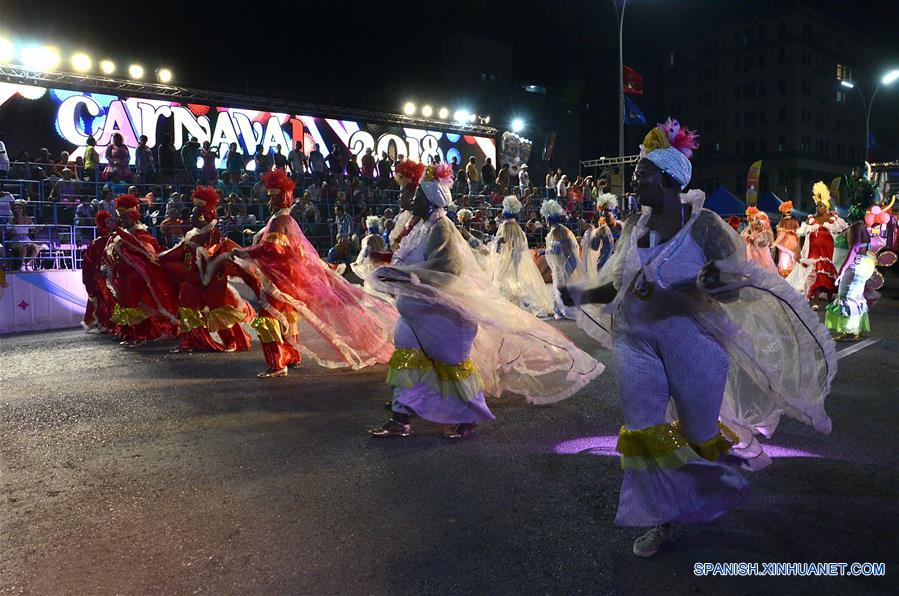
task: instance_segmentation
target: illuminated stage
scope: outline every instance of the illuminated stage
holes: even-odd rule
[[[5,288],[0,282],[0,334],[41,331],[79,327],[87,302],[87,295],[82,282],[80,270],[48,270],[44,271],[8,273],[5,277]]]

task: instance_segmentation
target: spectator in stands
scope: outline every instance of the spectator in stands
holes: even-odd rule
[[[485,162],[481,169],[481,175],[484,186],[486,189],[490,190],[494,189],[496,180],[496,171],[492,163],[491,157],[485,158]]]
[[[360,169],[358,161],[355,157],[350,157],[346,164],[345,170],[348,181],[351,188],[357,186],[360,176]]]
[[[273,157],[274,168],[284,170],[286,171],[288,163],[287,157],[283,152],[282,146],[279,144],[277,144]]]
[[[197,138],[192,136],[189,141],[182,146],[180,153],[185,170],[188,174],[189,184],[195,184],[199,178],[198,161],[200,157],[201,147]]]
[[[568,198],[568,194],[569,180],[567,175],[562,175],[559,180],[556,190],[556,194],[558,198],[559,203],[563,205],[567,204]]]
[[[34,163],[39,164],[44,164],[48,165],[52,163],[52,158],[49,151],[45,146],[39,150],[38,156],[34,159]],[[45,168],[44,170],[45,174],[49,174],[50,168]]]
[[[325,169],[325,159],[320,150],[320,146],[316,143],[309,155],[308,159],[308,163],[312,173],[313,181],[313,185],[320,186],[324,179]]]
[[[336,265],[341,264],[348,265],[353,261],[350,249],[350,240],[348,235],[338,234],[336,238],[336,244],[328,252],[326,259],[328,263]]]
[[[29,154],[23,150],[18,153],[15,161],[11,163],[9,174],[12,179],[21,180],[30,178],[31,170],[31,166],[27,163],[31,161]]]
[[[156,169],[156,164],[151,151],[147,144],[148,140],[147,134],[139,136],[139,144],[135,151],[135,169],[137,176],[137,181],[142,184],[148,184],[152,182]]]
[[[6,191],[0,190],[0,226],[5,226],[8,222],[12,215],[12,205],[14,201],[14,198],[12,194]]]
[[[68,167],[70,159],[70,155],[68,151],[61,151],[59,161],[57,162],[55,170],[57,174],[61,175],[63,169]]]
[[[370,187],[375,180],[375,159],[372,153],[371,147],[365,150],[365,155],[362,156],[362,185],[367,188]]]
[[[222,173],[221,178],[215,186],[222,196],[228,196],[232,194],[239,195],[239,187],[237,183],[233,181],[231,172],[227,171]]]
[[[289,153],[287,157],[288,164],[290,168],[294,182],[301,187],[304,186],[304,179],[307,166],[307,160],[303,150],[302,141],[296,141],[295,146]]]
[[[90,203],[89,196],[84,195],[79,198],[81,198],[81,203],[76,207],[74,215],[74,225],[82,229],[77,230],[78,243],[81,245],[85,244],[94,237],[86,228],[94,226],[94,209]]]
[[[33,241],[35,232],[34,223],[31,217],[26,213],[24,201],[16,201],[12,207],[12,215],[6,229],[6,245],[19,260],[13,267],[24,271],[29,269],[33,271],[35,267],[35,260],[40,251],[40,246]]]
[[[84,154],[84,162],[83,179],[89,182],[93,183],[97,182],[97,178],[99,165],[99,155],[96,149],[96,138],[91,134],[87,139]]]
[[[235,185],[239,183],[245,166],[243,156],[238,150],[238,146],[236,142],[230,143],[226,162],[226,170],[230,175],[231,179]]]
[[[157,161],[160,177],[160,182],[171,184],[174,179],[174,174],[176,169],[177,153],[172,141],[171,134],[165,132],[157,149]]]
[[[5,143],[2,139],[6,136],[0,131],[0,179],[4,179],[8,177],[10,166],[10,161]]]
[[[546,174],[545,181],[545,189],[546,197],[553,200],[556,196],[556,194],[558,183],[555,171],[551,170]]]
[[[344,207],[338,204],[335,208],[335,217],[334,222],[337,235],[342,234],[349,238],[353,233],[353,221],[351,216],[346,212]]]
[[[129,179],[131,175],[130,168],[130,151],[123,141],[123,136],[119,133],[114,133],[112,137],[112,143],[106,147],[105,156],[108,163],[103,173],[103,179],[108,180],[116,176],[120,180],[125,179]]]
[[[339,144],[334,143],[330,154],[327,160],[331,176],[339,179],[344,176],[345,168],[345,161],[343,155],[343,151]]]
[[[218,155],[216,148],[212,147],[209,141],[204,141],[200,152],[200,156],[203,162],[200,179],[202,184],[211,185],[215,183],[218,177],[217,164]]]
[[[95,212],[104,211],[110,212],[113,221],[117,220],[117,214],[115,208],[115,195],[111,189],[104,187],[101,192],[100,199],[95,206],[96,208]]]
[[[520,167],[518,176],[519,180],[519,189],[522,196],[526,195],[530,188],[530,178],[527,164],[522,164]]]
[[[380,189],[385,189],[389,187],[392,174],[392,168],[393,164],[386,151],[382,151],[381,158],[378,163],[378,171],[379,183],[378,185]]]
[[[468,182],[464,167],[457,167],[454,171],[455,178],[453,190],[454,194],[460,195],[468,192],[469,190]]]
[[[476,161],[474,156],[471,156],[465,170],[469,185],[468,191],[470,195],[479,195],[483,187],[481,170],[476,165]]]
[[[274,164],[272,158],[268,152],[264,151],[264,148],[262,144],[258,144],[254,155],[255,165],[255,171],[257,179],[261,179],[261,177],[272,170]]]
[[[76,207],[79,203],[79,189],[74,179],[74,174],[72,170],[66,168],[62,170],[62,176],[55,184],[50,194],[50,199],[55,201],[67,207]]]
[[[501,192],[505,194],[509,192],[510,183],[510,179],[509,164],[503,164],[497,174],[497,184]]]
[[[102,187],[105,189],[110,189],[114,194],[114,196],[118,196],[126,193],[127,189],[127,185],[121,181],[118,171],[114,171],[111,179]]]
[[[83,181],[84,169],[84,159],[81,155],[75,158],[74,166],[75,178],[79,180]]]

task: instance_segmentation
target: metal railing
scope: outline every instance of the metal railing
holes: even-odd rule
[[[95,228],[91,226],[36,224],[16,224],[6,222],[0,228],[3,233],[0,249],[0,267],[8,271],[29,271],[53,269],[68,269],[75,270],[80,268],[82,252],[95,237]]]

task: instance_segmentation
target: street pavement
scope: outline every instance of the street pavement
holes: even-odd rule
[[[164,342],[128,351],[107,338],[76,331],[0,337],[0,592],[14,594],[255,593],[346,594],[537,594],[850,593],[895,591],[899,566],[899,490],[897,358],[899,343],[899,293],[893,288],[871,314],[875,343],[844,357],[828,404],[834,431],[827,437],[786,418],[768,443],[775,457],[769,469],[749,475],[753,492],[750,503],[710,524],[678,528],[677,539],[654,559],[642,560],[629,553],[636,530],[613,526],[621,474],[613,444],[622,419],[615,391],[617,369],[613,357],[568,322],[554,323],[607,365],[606,373],[575,396],[552,406],[535,407],[510,397],[493,404],[498,419],[469,440],[448,443],[435,426],[420,424],[415,437],[382,441],[370,438],[365,430],[386,420],[384,366],[360,372],[329,371],[310,364],[282,379],[256,380],[263,361],[258,346],[246,354],[170,354]],[[886,562],[887,577],[696,577],[696,562]]]

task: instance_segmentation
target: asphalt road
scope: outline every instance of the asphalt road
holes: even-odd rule
[[[383,403],[390,395],[383,366],[358,373],[329,371],[308,366],[284,379],[256,380],[262,353],[171,355],[164,343],[127,351],[103,337],[72,331],[0,338],[0,593],[215,593],[400,594],[748,593],[766,591],[839,594],[894,591],[899,570],[899,456],[896,355],[899,344],[899,302],[895,291],[876,306],[872,322],[877,343],[844,358],[828,406],[835,430],[827,437],[786,419],[770,442],[779,456],[768,469],[751,475],[751,503],[711,524],[679,528],[675,543],[651,561],[629,554],[635,530],[613,526],[621,473],[612,449],[621,418],[615,394],[615,360],[567,322],[558,325],[608,365],[606,373],[577,395],[553,406],[535,407],[511,398],[494,405],[498,420],[464,443],[448,443],[434,426],[419,425],[417,437],[382,442],[368,437],[365,429],[386,419]],[[752,562],[885,562],[888,575],[882,578],[694,577],[694,562]]]

